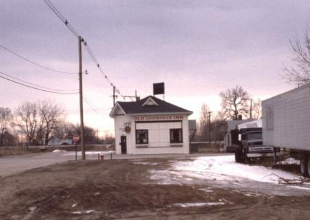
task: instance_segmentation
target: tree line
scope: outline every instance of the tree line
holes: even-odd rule
[[[260,119],[262,115],[261,104],[261,99],[254,100],[249,94],[249,93],[240,86],[237,85],[235,88],[227,89],[226,91],[222,91],[219,95],[221,99],[221,110],[217,112],[211,112],[209,107],[207,104],[203,104],[201,108],[200,116],[198,124],[198,132],[197,139],[202,141],[211,139],[213,141],[222,141],[226,133],[228,120],[238,120],[251,118],[254,119]]]
[[[20,143],[24,143],[28,146],[33,145],[47,145],[52,138],[56,137],[59,139],[68,139],[72,140],[73,134],[80,134],[80,126],[66,121],[66,114],[64,108],[50,100],[39,101],[33,102],[26,101],[20,105],[13,111],[7,107],[0,107],[0,146],[12,146]],[[98,132],[93,128],[85,126],[85,142],[91,144],[104,142],[101,137],[99,140]],[[112,141],[113,137],[106,135],[105,139]]]

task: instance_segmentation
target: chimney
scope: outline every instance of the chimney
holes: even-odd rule
[[[242,115],[238,115],[238,120],[242,120]]]
[[[140,97],[138,96],[136,96],[136,102],[140,101]]]

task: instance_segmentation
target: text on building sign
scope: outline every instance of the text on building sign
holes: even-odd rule
[[[174,116],[173,115],[171,116],[140,116],[134,117],[134,121],[158,121],[175,120],[183,120],[183,116],[178,115]]]

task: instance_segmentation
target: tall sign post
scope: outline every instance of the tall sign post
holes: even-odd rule
[[[84,160],[86,159],[85,152],[85,148],[84,131],[84,127],[83,110],[83,96],[82,79],[82,42],[83,40],[81,36],[80,35],[78,39],[79,43],[79,91],[80,109],[80,124],[81,136],[80,138],[81,142],[80,142],[82,149],[82,160]]]

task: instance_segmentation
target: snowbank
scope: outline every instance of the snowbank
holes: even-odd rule
[[[242,178],[256,181],[274,183],[279,183],[281,178],[288,179],[292,180],[301,178],[297,175],[283,171],[270,169],[262,166],[251,166],[243,164],[236,163],[233,156],[215,156],[213,157],[202,157],[198,158],[193,161],[179,162],[174,162],[172,165],[174,170],[180,172],[181,176],[183,174],[188,176],[199,177],[205,179],[227,180],[233,178]]]
[[[61,150],[57,149],[52,152],[54,153],[64,153],[68,151],[64,150]]]
[[[96,155],[101,154],[99,155],[105,154],[103,155],[108,154],[115,154],[115,151],[86,151],[85,154],[88,155]],[[65,154],[61,155],[63,156],[74,156],[76,154],[75,151]],[[77,154],[79,156],[83,155],[82,154],[81,151],[78,151]]]

